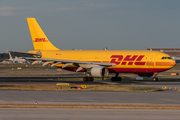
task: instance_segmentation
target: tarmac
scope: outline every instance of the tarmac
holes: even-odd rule
[[[153,92],[146,91],[142,92],[114,92],[92,91],[29,91],[7,90],[0,90],[0,104],[4,104],[8,103],[13,104],[36,104],[34,103],[43,104],[85,104],[92,105],[90,104],[100,105],[98,104],[107,105],[180,105],[180,92],[176,91],[180,89],[180,82],[178,81],[174,82],[170,81],[166,82],[158,81],[159,82],[147,81],[131,81],[133,80],[118,82],[113,82],[106,80],[99,80],[92,82],[88,82],[84,83],[81,79],[73,80],[62,80],[57,76],[36,76],[32,77],[26,76],[1,76],[0,83],[1,85],[8,84],[54,84],[59,83],[82,84],[118,84],[126,86],[147,87],[151,87],[162,88],[162,86],[166,86],[167,90],[163,91]],[[133,120],[179,120],[180,116],[180,110],[164,109],[95,109],[63,108],[0,108],[0,120],[9,119],[17,120],[32,119],[40,119],[47,120],[51,119],[78,120],[112,120],[120,119]],[[68,77],[65,74],[64,78]],[[176,86],[176,90],[173,90],[175,88]],[[73,75],[69,77],[73,77]]]
[[[114,92],[94,91],[28,91],[8,90],[1,90],[0,93],[0,103],[27,104],[33,104],[36,102],[40,104],[110,104],[110,105],[114,104],[123,105],[121,104],[128,105],[180,105],[180,93],[176,91],[171,91],[151,92]]]
[[[180,76],[179,79],[170,79],[167,81],[163,81],[161,80],[156,82],[152,81],[141,80],[137,81],[131,80],[123,80],[120,82],[112,82],[109,80],[96,80],[92,82],[83,82],[82,78],[79,76],[68,75],[56,76],[22,76],[18,75],[14,76],[4,75],[5,76],[0,76],[0,85],[18,84],[54,84],[61,83],[78,84],[112,84],[116,84],[126,86],[143,87],[148,88],[146,87],[160,88],[164,87],[167,89],[175,90],[180,89]],[[73,79],[76,78],[76,80],[70,80]],[[174,80],[176,81],[173,81]]]
[[[0,120],[58,120],[56,119],[61,120],[179,120],[180,116],[180,110],[176,110],[150,109],[81,109],[61,108],[0,108]]]

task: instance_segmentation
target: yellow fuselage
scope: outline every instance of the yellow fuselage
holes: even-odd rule
[[[40,50],[42,57],[40,58],[57,59],[70,60],[85,61],[98,62],[115,63],[116,65],[117,66],[108,67],[110,73],[148,73],[161,72],[167,70],[171,68],[176,64],[174,60],[170,59],[170,56],[164,53],[153,51],[135,51],[127,50],[129,51],[119,50]],[[66,69],[74,71],[76,71],[77,67],[73,65],[69,65]],[[34,50],[28,52],[32,53],[36,53],[37,51],[38,50]],[[57,64],[56,67],[62,67],[63,64]]]

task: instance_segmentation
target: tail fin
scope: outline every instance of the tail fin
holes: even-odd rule
[[[12,57],[9,51],[9,58],[12,59]]]
[[[37,22],[35,18],[27,18],[27,20],[31,36],[35,51],[36,50],[60,50],[57,48],[50,42],[45,34]]]

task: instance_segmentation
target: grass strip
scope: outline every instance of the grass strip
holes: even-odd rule
[[[0,108],[83,108],[100,109],[180,109],[180,105],[97,105],[91,104],[93,105],[81,104],[0,104]]]

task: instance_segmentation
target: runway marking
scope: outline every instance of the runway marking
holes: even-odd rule
[[[118,83],[112,82],[100,81],[99,83],[112,84],[116,84],[114,85],[119,84],[121,83]]]

